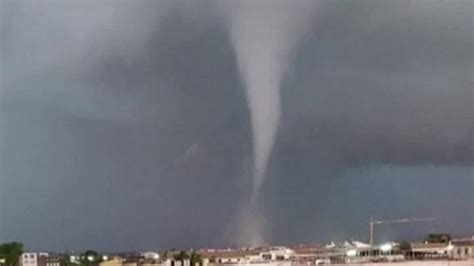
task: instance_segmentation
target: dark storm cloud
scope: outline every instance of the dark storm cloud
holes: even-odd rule
[[[119,249],[184,247],[233,243],[232,226],[241,201],[249,195],[252,148],[247,103],[223,16],[213,2],[139,1],[3,1],[1,5],[0,176],[0,240],[19,239],[32,248],[82,248]],[[444,230],[469,230],[474,218],[462,216],[472,211],[473,175],[473,38],[471,1],[325,1],[317,3],[314,27],[300,44],[282,84],[282,118],[261,201],[269,224],[266,229],[269,241],[286,242],[326,240],[338,233],[337,237],[360,236],[369,215],[393,217],[416,215],[439,216],[433,205],[449,210],[452,220],[440,219],[438,226]],[[346,215],[354,218],[344,222]]]
[[[472,3],[457,1],[453,3],[439,2],[395,2],[366,1],[337,3],[328,6],[332,12],[323,12],[313,36],[301,50],[297,57],[299,63],[286,83],[283,96],[286,116],[283,120],[282,146],[298,151],[305,150],[320,151],[330,162],[339,161],[353,163],[388,163],[411,164],[427,163],[444,164],[472,164],[474,160],[473,143],[473,58]]]
[[[2,238],[24,240],[29,247],[82,248],[90,244],[103,249],[128,249],[158,247],[189,247],[194,243],[212,243],[225,233],[222,225],[228,223],[237,208],[235,204],[243,192],[242,182],[243,157],[249,156],[248,122],[243,91],[239,90],[232,50],[220,25],[210,23],[203,5],[199,17],[185,5],[145,1],[133,4],[61,2],[35,3],[37,2],[5,2],[2,33],[2,123]],[[50,227],[58,228],[62,234],[45,235]],[[70,17],[61,11],[75,15]]]

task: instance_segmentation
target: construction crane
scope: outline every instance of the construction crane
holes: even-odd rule
[[[420,222],[430,222],[436,220],[433,218],[410,218],[404,219],[384,220],[373,220],[372,217],[369,223],[369,242],[370,246],[373,246],[374,230],[374,225],[389,224],[409,223]]]

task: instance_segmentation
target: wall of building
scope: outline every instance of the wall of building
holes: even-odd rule
[[[468,246],[455,246],[450,252],[450,258],[459,260],[463,260],[467,259],[474,258],[474,254],[473,249],[474,247]]]
[[[474,264],[474,260],[452,261],[445,260],[442,260],[438,261],[410,261],[394,263],[379,263],[357,264],[333,264],[331,265],[356,266],[399,266],[397,265],[404,266],[473,266]]]
[[[38,264],[38,254],[34,253],[23,253],[20,258],[20,265],[23,266],[37,266]]]
[[[469,260],[449,261],[446,260],[436,261],[407,261],[403,262],[381,263],[365,263],[359,264],[361,263],[350,264],[352,263],[346,264],[331,264],[329,265],[352,266],[399,266],[397,265],[404,266],[474,266],[474,259]],[[239,265],[259,266],[309,266],[305,263],[297,263],[285,261],[286,262],[278,262],[243,264]],[[237,265],[239,264],[221,264],[213,263],[209,265],[216,266],[228,266]]]
[[[114,259],[102,262],[98,265],[103,266],[122,266],[123,264],[122,260],[120,259],[115,259],[114,257]]]

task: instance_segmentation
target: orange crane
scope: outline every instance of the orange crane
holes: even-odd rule
[[[372,217],[369,223],[369,242],[370,246],[373,246],[374,230],[374,225],[389,224],[409,223],[418,222],[430,222],[436,220],[433,218],[408,218],[404,219],[384,220],[373,220]]]

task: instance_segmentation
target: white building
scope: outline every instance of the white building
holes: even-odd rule
[[[60,266],[61,264],[62,259],[61,257],[42,252],[43,253],[26,252],[21,255],[20,260],[20,266]]]
[[[141,254],[141,258],[142,257],[146,259],[149,259],[158,260],[160,257],[158,253],[149,251],[150,252],[145,252]]]
[[[20,266],[38,266],[38,254],[36,253],[24,253],[21,255],[20,262]]]
[[[277,260],[279,261],[284,260],[288,260],[294,253],[294,251],[288,248],[284,247],[271,247],[271,249],[265,252],[260,253],[260,258],[264,260]]]
[[[453,240],[449,247],[450,254],[449,254],[451,259],[458,260],[464,260],[473,259],[474,257],[474,237],[470,238],[454,240]]]

